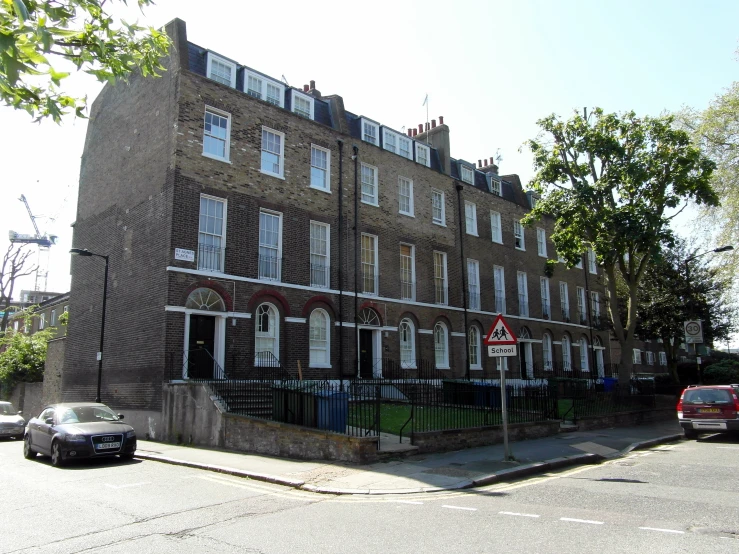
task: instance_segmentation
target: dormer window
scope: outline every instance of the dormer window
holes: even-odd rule
[[[385,129],[384,130],[383,143],[384,149],[397,154],[397,145],[396,147],[397,139],[397,135],[394,133]]]
[[[292,90],[292,111],[297,114],[308,119],[313,119],[314,109],[314,99],[310,96],[304,94],[295,90]]]
[[[461,165],[461,180],[466,183],[471,184],[473,184],[473,170],[468,167],[463,165],[462,167]]]
[[[497,196],[501,196],[501,181],[494,178],[491,178],[491,192]]]
[[[386,128],[383,128],[383,148],[388,151],[395,153],[408,159],[412,159],[411,144],[411,140],[408,138],[400,134]]]
[[[405,137],[400,136],[399,141],[399,150],[398,154],[408,159],[412,159],[411,144],[411,140]]]
[[[362,130],[362,140],[370,143],[379,146],[379,125],[366,119],[362,118],[361,120]]]
[[[209,52],[207,58],[207,74],[208,78],[225,85],[235,88],[236,84],[236,64]]]
[[[427,146],[417,142],[415,143],[416,155],[416,161],[420,164],[430,168],[430,148]]]
[[[261,75],[247,70],[245,71],[244,88],[244,92],[251,96],[268,102],[279,107],[283,107],[284,103],[284,85],[270,80]]]

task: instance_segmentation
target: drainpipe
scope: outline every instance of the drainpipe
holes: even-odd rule
[[[343,266],[344,262],[343,253],[343,233],[344,229],[343,216],[343,141],[339,138],[337,142],[339,153],[339,170],[338,193],[338,212],[339,216],[338,231],[338,245],[339,259],[338,274],[339,296],[339,311],[338,315],[339,321],[339,369],[340,391],[343,391],[343,377],[342,373],[344,365],[343,326],[344,315],[343,312]]]
[[[466,268],[466,262],[464,252],[464,236],[463,221],[462,196],[463,185],[457,183],[456,186],[458,201],[458,208],[460,243],[460,249],[463,289],[464,330],[465,338],[465,377],[468,381],[470,378],[469,347],[468,320],[468,298]]]
[[[359,192],[358,169],[358,146],[352,145],[353,153],[352,158],[354,162],[354,240],[355,244],[354,251],[354,311],[355,359],[356,377],[359,378],[359,340],[358,317],[358,295],[359,273],[360,240],[359,233]]]

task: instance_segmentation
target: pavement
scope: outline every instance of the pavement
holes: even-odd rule
[[[579,464],[591,464],[626,455],[631,451],[681,439],[682,431],[676,420],[630,427],[619,427],[590,431],[564,431],[555,436],[509,443],[513,461],[504,461],[504,448],[502,444],[461,450],[445,453],[419,454],[362,465],[337,462],[297,460],[260,455],[138,440],[137,458],[207,470],[286,486],[318,493],[335,494],[409,494],[455,490],[489,485]]]

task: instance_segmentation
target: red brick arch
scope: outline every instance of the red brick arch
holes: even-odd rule
[[[319,304],[324,304],[329,307],[332,313],[331,315],[335,318],[337,317],[337,312],[334,306],[332,300],[325,296],[319,295],[311,298],[307,301],[302,310],[302,317],[308,317],[313,309],[313,306],[318,303]]]
[[[257,305],[269,298],[272,298],[278,301],[282,309],[283,317],[290,317],[291,314],[289,304],[286,298],[279,292],[273,289],[264,289],[254,293],[251,297],[248,303],[248,312],[252,312],[256,309]]]
[[[210,280],[200,280],[202,281],[197,281],[188,287],[185,291],[181,300],[181,305],[185,306],[187,299],[193,291],[199,288],[207,288],[212,290],[219,294],[223,300],[227,311],[234,312],[232,297],[225,288],[220,283]]]

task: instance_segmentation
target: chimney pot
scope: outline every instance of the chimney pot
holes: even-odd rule
[[[309,86],[308,84],[304,84],[303,90],[304,92],[308,92],[309,90]]]
[[[412,131],[413,131],[413,135],[414,137],[417,136],[418,130],[415,128],[413,128]]]
[[[423,124],[419,124],[418,127],[418,131],[419,133],[423,133]]]
[[[315,80],[310,80],[310,90],[315,89]]]
[[[482,162],[482,160],[478,160],[478,168],[482,168],[483,167]]]
[[[488,159],[485,159],[484,162],[485,166],[486,166],[490,165],[488,163]]]
[[[413,129],[412,128],[408,128],[410,129],[407,129],[407,134],[409,137],[412,136]]]
[[[444,123],[443,116],[439,116],[439,125],[443,125]]]
[[[433,119],[431,121],[431,127],[434,128],[436,127],[436,121],[437,120]]]

